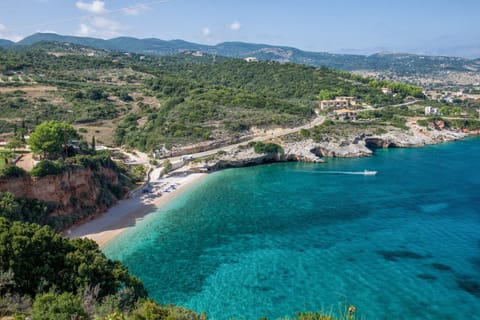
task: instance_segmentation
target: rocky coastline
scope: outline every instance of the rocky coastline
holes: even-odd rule
[[[310,138],[306,139],[288,139],[288,137],[270,141],[279,145],[283,148],[283,153],[261,154],[255,153],[253,149],[245,147],[226,152],[217,153],[215,156],[188,163],[185,171],[194,172],[212,172],[227,168],[243,167],[268,163],[294,161],[322,163],[324,159],[333,157],[348,158],[372,156],[375,149],[384,148],[414,148],[434,144],[462,139],[471,135],[478,135],[478,132],[465,132],[461,130],[446,128],[425,128],[413,126],[408,130],[392,130],[386,133],[377,135],[367,131],[358,135],[354,135],[347,137],[327,137],[325,141],[317,142]]]

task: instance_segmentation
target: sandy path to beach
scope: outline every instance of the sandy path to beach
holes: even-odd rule
[[[188,174],[190,175],[169,177],[165,178],[152,180],[151,185],[151,189],[149,193],[142,194],[138,197],[122,200],[103,214],[91,220],[77,226],[73,227],[64,234],[70,238],[88,238],[94,240],[101,247],[113,239],[127,229],[133,227],[148,214],[156,210],[174,198],[181,195],[181,193],[207,175],[202,173]],[[154,172],[153,177],[156,177]]]

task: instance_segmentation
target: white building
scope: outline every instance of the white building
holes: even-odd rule
[[[339,96],[332,100],[322,100],[320,103],[320,109],[323,110],[327,108],[345,108],[356,105],[356,100],[354,97],[344,96]]]
[[[440,109],[436,108],[430,106],[426,106],[425,109],[425,115],[437,115],[439,114],[439,110]]]
[[[393,94],[393,91],[390,89],[385,87],[381,89],[384,94],[388,94],[389,95]]]

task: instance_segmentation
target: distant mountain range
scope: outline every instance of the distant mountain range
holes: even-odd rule
[[[1,39],[0,40],[0,47],[5,47],[10,46],[15,44],[15,42],[9,40]]]
[[[208,54],[239,58],[253,57],[259,60],[268,60],[282,62],[289,62],[315,66],[317,67],[324,66],[347,71],[364,70],[383,72],[392,72],[399,76],[419,74],[427,74],[445,71],[480,72],[480,59],[473,60],[469,59],[454,57],[391,53],[386,52],[369,55],[339,54],[312,52],[304,51],[291,47],[235,42],[225,42],[213,46],[194,43],[181,40],[173,40],[167,41],[153,38],[141,39],[126,37],[121,37],[108,40],[84,37],[66,36],[49,33],[36,33],[16,43],[8,40],[0,40],[0,47],[19,48],[36,44],[40,42],[48,42],[71,43],[100,49],[148,55],[167,55],[185,52],[200,52]]]

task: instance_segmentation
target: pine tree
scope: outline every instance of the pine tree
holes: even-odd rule
[[[95,152],[96,144],[95,137],[96,136],[92,136],[91,144],[91,148],[92,152],[96,153]]]

